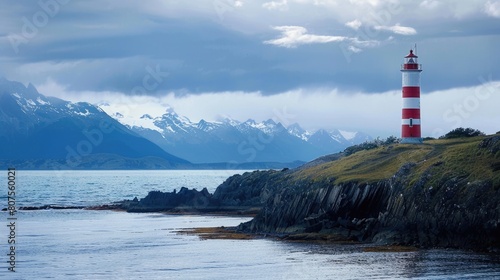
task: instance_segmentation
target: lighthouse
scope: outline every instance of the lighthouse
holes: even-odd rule
[[[402,77],[402,96],[403,100],[402,115],[402,128],[401,132],[402,138],[401,143],[408,143],[417,144],[422,143],[421,132],[420,98],[420,82],[421,64],[418,64],[418,56],[413,53],[413,50],[410,50],[409,54],[404,57],[404,63],[401,67]]]

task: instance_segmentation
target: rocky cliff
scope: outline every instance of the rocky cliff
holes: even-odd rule
[[[239,226],[239,230],[247,232],[271,234],[300,239],[304,236],[308,239],[317,237],[328,240],[347,240],[428,247],[450,247],[499,250],[500,246],[500,135],[481,137],[426,141],[423,145],[389,144],[347,155],[341,153],[324,157],[292,170],[288,169],[250,172],[230,177],[211,194],[205,189],[201,191],[183,189],[173,193],[152,192],[145,198],[128,202],[123,207],[129,211],[163,211],[178,212],[185,211],[233,213],[257,213],[254,219]]]
[[[239,226],[240,230],[255,232],[286,234],[317,233],[351,240],[430,247],[436,246],[481,249],[500,248],[500,136],[495,136],[448,140],[434,140],[421,145],[409,145],[395,144],[368,151],[362,151],[346,157],[336,157],[333,161],[313,164],[308,167],[281,173],[270,178],[258,177],[263,174],[248,174],[239,178],[240,188],[265,184],[273,191],[263,208],[253,220]]]

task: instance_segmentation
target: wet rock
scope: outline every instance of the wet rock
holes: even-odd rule
[[[215,212],[233,214],[249,215],[257,212],[271,196],[278,185],[270,183],[276,175],[284,174],[287,172],[271,171],[256,171],[245,173],[241,175],[235,175],[230,177],[218,187],[214,194],[210,194],[206,188],[200,191],[183,187],[179,191],[175,190],[171,192],[151,191],[145,198],[139,199],[135,198],[131,201],[122,202],[122,208],[130,212],[173,212],[177,213],[184,212]]]
[[[188,208],[194,210],[203,210],[215,204],[212,199],[212,196],[205,187],[202,191],[198,191],[195,189],[189,189],[184,187],[178,192],[175,190],[172,192],[150,191],[147,196],[139,200],[134,199],[126,208],[127,211],[132,212],[153,212],[168,211],[179,207]]]

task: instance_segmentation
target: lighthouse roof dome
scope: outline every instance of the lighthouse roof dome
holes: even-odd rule
[[[418,56],[416,56],[413,52],[413,50],[410,50],[410,53],[406,56],[404,57],[407,58],[418,58]]]

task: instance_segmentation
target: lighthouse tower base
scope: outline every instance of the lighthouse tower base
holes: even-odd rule
[[[402,138],[400,143],[405,144],[422,144],[423,142],[423,138],[417,137],[404,137],[406,138]]]

